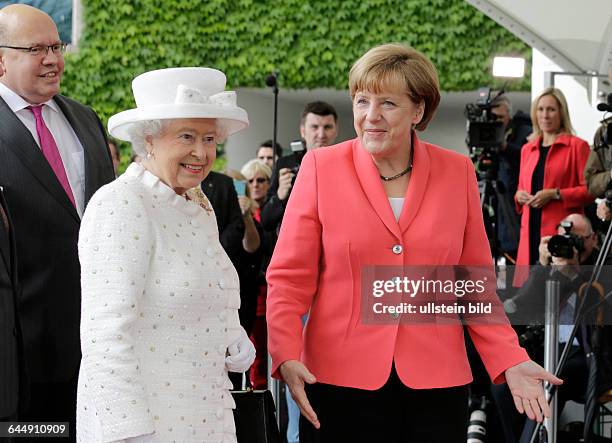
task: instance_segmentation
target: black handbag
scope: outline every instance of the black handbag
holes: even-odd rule
[[[236,434],[238,443],[281,443],[280,433],[277,424],[273,398],[269,390],[256,390],[248,389],[246,390],[231,391],[234,400],[236,404],[234,411],[234,419],[236,427]]]

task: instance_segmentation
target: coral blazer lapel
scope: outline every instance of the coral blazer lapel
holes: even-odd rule
[[[353,160],[357,176],[363,191],[375,212],[388,229],[395,237],[400,238],[401,236],[399,225],[396,221],[387,196],[381,181],[379,173],[369,153],[362,146],[358,138],[353,145]]]
[[[363,191],[375,212],[391,233],[400,239],[402,235],[409,227],[417,215],[426,191],[431,169],[430,158],[426,147],[413,132],[412,145],[414,150],[413,157],[413,169],[405,197],[403,208],[398,223],[396,220],[390,205],[377,169],[370,155],[362,146],[358,138],[353,146],[353,159],[358,179]]]
[[[408,186],[402,211],[399,220],[399,225],[402,235],[406,231],[414,220],[419,210],[426,192],[427,186],[429,180],[431,167],[429,154],[425,145],[421,143],[413,130],[412,144],[413,150],[413,168]]]

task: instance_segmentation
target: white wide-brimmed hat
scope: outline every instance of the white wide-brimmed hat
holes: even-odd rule
[[[162,69],[146,72],[133,79],[132,88],[137,107],[111,116],[108,122],[108,129],[111,136],[130,142],[130,128],[137,122],[153,120],[200,118],[216,118],[219,132],[224,138],[249,126],[247,111],[237,106],[235,91],[225,91],[226,77],[224,73],[216,69],[196,67]]]

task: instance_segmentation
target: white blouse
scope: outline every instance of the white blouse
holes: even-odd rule
[[[232,386],[225,367],[226,348],[239,337],[239,283],[237,274],[220,244],[215,216],[205,195],[198,188],[188,191],[191,200],[186,200],[138,164],[132,164],[121,177],[100,189],[91,199],[83,217],[78,245],[82,271],[82,314],[81,325],[82,359],[79,377],[77,405],[77,441],[90,443],[109,442],[154,433],[160,442],[236,442],[232,408],[236,405],[228,391]]]

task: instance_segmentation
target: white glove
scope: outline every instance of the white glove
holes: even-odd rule
[[[254,346],[249,338],[243,328],[241,328],[240,337],[227,348],[230,355],[226,357],[225,364],[228,371],[240,373],[247,371],[254,362],[256,352]]]

